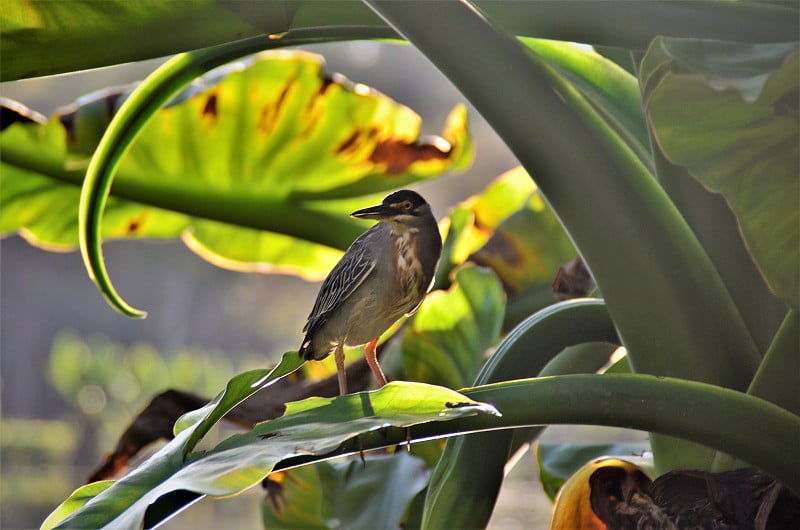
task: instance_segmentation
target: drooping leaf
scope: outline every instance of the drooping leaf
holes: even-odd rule
[[[660,148],[672,163],[685,167],[706,186],[724,196],[736,215],[745,241],[767,282],[776,295],[795,308],[800,307],[800,273],[800,181],[796,172],[800,164],[800,127],[797,99],[800,88],[800,53],[797,42],[772,45],[751,45],[668,39],[656,39],[643,62],[641,74],[647,112]]]
[[[362,197],[467,166],[473,157],[464,107],[458,106],[451,115],[443,137],[418,138],[420,119],[412,110],[363,85],[353,83],[339,75],[326,76],[320,56],[301,52],[270,52],[212,73],[201,83],[179,97],[150,120],[122,160],[103,221],[103,238],[183,236],[190,248],[220,265],[241,270],[293,272],[312,279],[323,276],[341,255],[335,248],[344,248],[364,226],[346,215],[375,197]],[[3,157],[0,233],[20,232],[30,240],[48,248],[68,249],[77,244],[77,201],[84,168],[121,95],[107,93],[53,117],[46,125],[15,123],[0,134]],[[316,237],[291,232],[310,222],[327,225]]]
[[[497,277],[489,269],[467,266],[457,271],[454,285],[447,291],[435,291],[430,293],[423,304],[414,316],[402,339],[403,363],[404,372],[408,379],[443,385],[452,388],[462,388],[471,383],[483,363],[486,350],[497,341],[503,320],[505,297]]]
[[[65,519],[51,522],[60,528],[116,526],[130,528],[140,527],[149,505],[170,492],[185,491],[198,495],[227,496],[237,494],[258,483],[271,472],[277,463],[292,456],[326,454],[356,435],[389,426],[406,427],[432,421],[444,421],[480,414],[498,414],[493,407],[473,401],[451,390],[424,384],[393,382],[376,391],[333,398],[313,398],[288,404],[285,415],[278,419],[260,424],[249,432],[228,438],[209,451],[184,459],[183,448],[197,426],[179,431],[174,439],[132,472],[115,483],[72,513],[61,512]]]
[[[423,461],[400,451],[392,455],[369,457],[366,464],[353,460],[332,463],[324,462],[285,471],[279,485],[274,488],[278,491],[264,502],[262,517],[265,528],[294,528],[298,529],[317,528],[398,528],[408,505],[417,493],[426,486],[428,473]]]

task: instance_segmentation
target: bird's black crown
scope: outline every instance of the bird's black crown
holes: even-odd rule
[[[394,192],[384,198],[382,202],[384,206],[393,206],[402,205],[403,203],[410,202],[412,206],[411,210],[415,210],[421,206],[427,205],[427,203],[423,197],[417,193],[411,190],[401,190]]]

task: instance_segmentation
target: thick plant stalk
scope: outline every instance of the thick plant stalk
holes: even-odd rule
[[[742,390],[746,389],[758,365],[760,354],[722,280],[689,226],[650,172],[577,91],[537,57],[529,54],[467,2],[419,2],[410,10],[407,4],[366,0],[369,5],[432,60],[469,99],[496,130],[533,177],[572,238],[601,289],[635,371],[698,380]],[[707,468],[713,459],[711,451],[669,442],[656,455],[656,466],[663,470],[680,465]]]

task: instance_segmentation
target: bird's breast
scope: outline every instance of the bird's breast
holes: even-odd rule
[[[394,254],[396,258],[395,271],[395,277],[398,287],[397,291],[398,295],[396,299],[392,301],[392,306],[404,314],[414,309],[425,296],[430,280],[427,276],[418,257],[418,231],[408,231],[396,236],[394,243]]]

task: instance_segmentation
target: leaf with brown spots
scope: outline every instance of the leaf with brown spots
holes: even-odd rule
[[[442,137],[419,138],[420,118],[416,113],[379,92],[337,74],[326,74],[321,56],[299,51],[274,51],[218,69],[195,82],[146,123],[121,162],[103,218],[104,238],[182,238],[189,247],[213,263],[236,270],[293,273],[310,279],[323,277],[364,226],[346,215],[375,198],[367,196],[466,167],[474,156],[463,105],[453,109]],[[62,110],[47,123],[15,121],[0,133],[3,154],[0,187],[0,235],[19,232],[31,242],[44,248],[66,250],[78,244],[77,208],[80,185],[90,157],[114,114],[132,87],[100,92]]]

